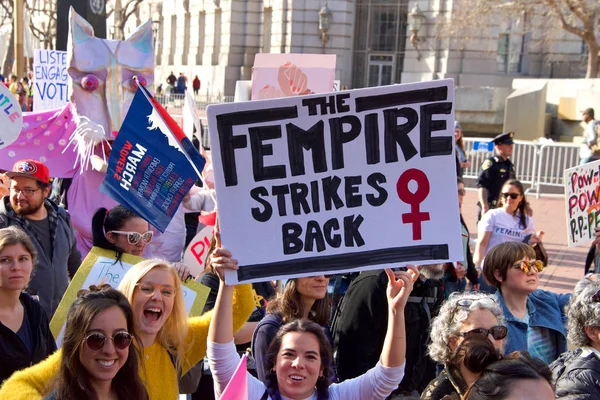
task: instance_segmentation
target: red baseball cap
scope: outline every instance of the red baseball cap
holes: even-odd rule
[[[45,184],[49,184],[50,178],[49,170],[47,166],[39,161],[30,159],[25,160],[20,160],[15,163],[11,172],[7,172],[6,175],[11,178],[18,176],[22,176],[32,178],[37,180]]]

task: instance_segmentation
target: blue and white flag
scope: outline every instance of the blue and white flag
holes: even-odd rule
[[[139,215],[163,233],[184,197],[198,178],[204,165],[204,160],[196,150],[187,143],[183,144],[177,136],[185,136],[162,107],[155,102],[145,88],[140,85],[135,95],[123,124],[112,146],[106,177],[100,189],[116,201]],[[179,129],[176,134],[172,129]]]

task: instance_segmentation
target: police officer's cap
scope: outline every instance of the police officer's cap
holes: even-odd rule
[[[507,132],[501,134],[494,137],[493,141],[495,145],[506,144],[513,144],[514,142],[513,143],[514,132]]]

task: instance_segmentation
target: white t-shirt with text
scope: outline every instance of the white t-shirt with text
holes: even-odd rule
[[[489,210],[484,215],[478,224],[479,231],[491,232],[491,236],[489,242],[486,253],[492,248],[497,245],[506,242],[522,242],[526,236],[535,232],[532,217],[526,216],[526,227],[524,228],[519,224],[520,214],[514,215],[510,214],[501,208]]]

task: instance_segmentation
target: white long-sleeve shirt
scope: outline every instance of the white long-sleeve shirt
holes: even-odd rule
[[[329,387],[330,400],[383,400],[399,385],[404,375],[405,364],[398,367],[384,367],[379,361],[376,366],[369,370],[364,374],[356,378],[333,384]],[[220,398],[223,391],[231,379],[240,360],[233,341],[225,344],[216,343],[209,340],[207,344],[207,354],[214,381],[215,398]],[[247,372],[248,400],[259,400],[264,394],[267,386]],[[317,395],[315,391],[312,396],[305,400],[317,400]],[[281,396],[285,400],[290,400],[285,397]]]

